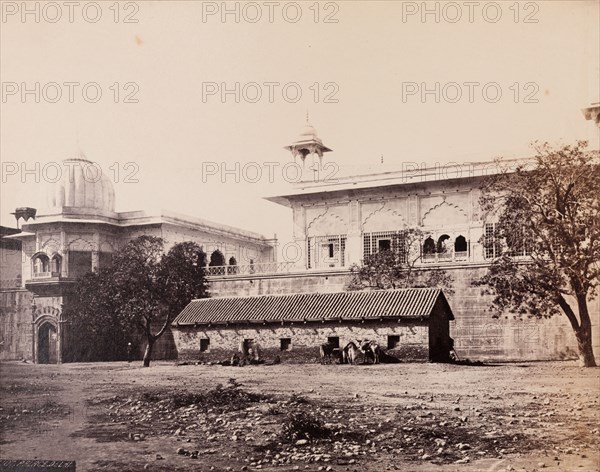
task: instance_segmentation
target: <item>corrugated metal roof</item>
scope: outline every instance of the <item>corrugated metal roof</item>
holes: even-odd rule
[[[185,325],[204,324],[282,322],[304,321],[372,319],[385,318],[425,318],[430,315],[437,300],[441,297],[450,320],[455,319],[441,289],[424,288],[422,289],[411,289],[304,294],[271,295],[244,297],[211,298],[194,300],[173,320],[173,325]]]

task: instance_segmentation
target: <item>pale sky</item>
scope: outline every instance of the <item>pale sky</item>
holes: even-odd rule
[[[22,18],[22,2],[2,2],[0,74],[2,83],[0,154],[3,166],[0,216],[2,225],[15,226],[11,211],[20,206],[40,207],[42,183],[36,184],[35,165],[43,166],[73,156],[80,147],[90,160],[98,162],[115,183],[117,211],[167,209],[256,231],[270,237],[277,232],[283,244],[291,237],[292,211],[261,199],[285,190],[280,166],[292,160],[283,146],[291,143],[304,124],[306,112],[326,145],[334,150],[324,157],[350,172],[379,165],[382,155],[387,169],[407,163],[463,162],[530,155],[530,141],[571,142],[578,139],[590,139],[593,148],[600,147],[598,129],[584,118],[580,109],[600,100],[600,1],[481,2],[470,12],[466,2],[428,2],[428,8],[439,11],[438,23],[433,12],[422,19],[421,2],[361,1],[322,2],[226,3],[234,13],[221,17],[221,2],[170,1],[121,3],[116,23],[114,2],[98,2],[102,18],[92,23],[98,12],[92,2],[79,2],[70,21],[66,2],[55,2],[58,8],[28,1],[29,14]],[[82,94],[83,84],[96,83],[103,93],[97,103],[87,103]],[[233,89],[239,83],[240,103],[235,102],[235,93],[206,95],[216,87]],[[203,175],[201,171],[225,165],[234,172],[224,175]],[[40,83],[39,104],[34,93],[21,96],[23,85],[33,90]],[[438,83],[439,104],[434,93],[420,95],[421,86],[433,90]],[[255,179],[254,169],[246,165],[253,162],[263,169],[262,178]],[[258,183],[243,182],[244,165]],[[126,95],[136,89],[137,103],[124,103]],[[69,86],[63,83],[75,81],[73,103],[69,102]],[[269,183],[268,167],[275,168],[276,183]],[[86,97],[93,100],[96,86],[91,84]],[[240,181],[236,183],[235,164],[240,165]],[[133,183],[122,182],[134,170]],[[293,104],[298,89],[303,95]],[[125,23],[126,15],[138,23]],[[115,89],[121,90],[115,104]],[[503,94],[495,102],[496,90]]]

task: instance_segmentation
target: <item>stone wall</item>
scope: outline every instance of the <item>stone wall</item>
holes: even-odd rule
[[[450,324],[450,334],[454,339],[458,357],[479,360],[511,361],[572,359],[577,357],[577,345],[572,329],[565,316],[558,316],[548,319],[518,317],[508,314],[496,319],[490,314],[491,296],[483,295],[480,288],[471,286],[471,282],[486,274],[487,267],[483,265],[445,267],[454,278],[454,294],[447,296],[456,320]],[[312,275],[309,271],[301,275],[289,274],[266,277],[248,277],[212,279],[210,285],[211,297],[262,295],[266,294],[332,292],[343,291],[350,278],[348,271],[341,271],[326,274]],[[592,315],[594,342],[594,351],[597,358],[600,354],[600,298],[590,302],[590,311]]]
[[[178,360],[203,361],[221,361],[230,359],[233,353],[238,352],[240,344],[244,339],[252,339],[260,344],[263,356],[267,361],[279,356],[283,362],[315,362],[319,360],[319,347],[331,337],[339,337],[339,345],[342,349],[348,342],[366,339],[376,341],[385,349],[388,345],[388,336],[393,335],[398,336],[400,340],[397,346],[387,352],[403,361],[427,361],[429,352],[428,345],[429,341],[427,321],[386,321],[380,322],[367,321],[363,323],[337,322],[286,324],[284,326],[276,324],[258,325],[235,325],[216,327],[173,327],[173,334],[178,350]],[[208,351],[200,352],[201,339],[208,339],[210,343]],[[291,339],[289,350],[281,350],[281,339]]]
[[[23,359],[32,360],[32,318],[31,311],[32,295],[29,291],[22,289],[0,290],[0,360],[19,360]]]

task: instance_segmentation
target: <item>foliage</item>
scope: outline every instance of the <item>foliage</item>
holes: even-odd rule
[[[288,413],[283,421],[282,428],[282,436],[285,440],[294,441],[301,439],[313,439],[326,438],[331,436],[333,431],[325,426],[322,420],[309,410],[299,409]]]
[[[126,340],[135,337],[132,333],[141,333],[146,339],[146,352],[144,356],[144,366],[149,365],[153,345],[165,331],[174,317],[194,298],[203,298],[208,296],[205,272],[206,256],[195,242],[176,243],[165,255],[163,239],[150,236],[140,236],[127,244],[114,254],[111,266],[85,276],[77,282],[73,304],[69,309],[71,320],[76,327],[85,327],[79,335],[81,340],[80,344],[96,344],[95,350],[105,350],[105,343],[126,346]],[[119,348],[118,352],[121,359],[123,352]]]
[[[521,315],[546,317],[562,313],[567,317],[577,337],[581,359],[584,365],[595,365],[591,344],[591,324],[587,303],[596,297],[600,271],[600,162],[598,153],[586,152],[587,142],[581,142],[556,148],[546,143],[535,143],[534,147],[537,153],[533,162],[519,165],[514,171],[501,173],[488,179],[482,188],[481,204],[487,219],[497,219],[495,237],[483,241],[489,247],[493,244],[500,253],[492,263],[488,272],[477,284],[485,287],[484,291],[494,296],[492,309],[495,315],[508,311]]]
[[[417,288],[437,287],[443,288],[446,295],[452,295],[452,277],[442,269],[432,268],[425,270],[416,267],[416,263],[421,259],[421,246],[425,234],[419,229],[405,229],[393,237],[390,250],[382,250],[365,257],[361,266],[354,264],[351,268],[353,275],[347,290],[378,289]]]
[[[112,289],[109,271],[103,271],[99,273],[90,272],[79,279],[75,288],[68,307],[69,313],[71,342],[69,343],[68,360],[85,362],[94,361],[123,360],[127,358],[127,345],[129,341],[136,345],[136,338],[131,331],[129,326],[119,317]]]
[[[246,391],[240,388],[242,385],[237,383],[235,379],[229,379],[228,385],[217,384],[214,388],[203,392],[192,393],[188,392],[176,392],[171,394],[170,403],[175,409],[192,405],[196,405],[206,410],[211,409],[218,411],[232,411],[246,408],[251,403],[259,402],[265,397],[259,394]]]

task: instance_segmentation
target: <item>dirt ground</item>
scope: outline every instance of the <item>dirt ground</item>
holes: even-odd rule
[[[436,364],[350,365],[287,365],[232,367],[197,365],[178,366],[171,363],[157,362],[144,370],[139,363],[66,364],[58,366],[6,363],[0,365],[0,447],[2,459],[76,460],[78,471],[181,471],[274,470],[339,471],[596,471],[600,470],[600,369],[581,369],[573,362],[509,364],[474,366]]]

